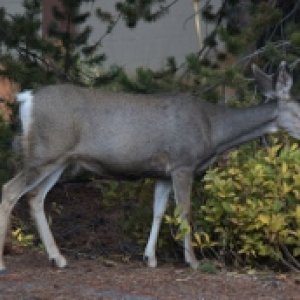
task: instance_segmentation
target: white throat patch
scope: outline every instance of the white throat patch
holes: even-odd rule
[[[28,90],[17,94],[16,100],[20,103],[19,112],[19,114],[21,121],[23,133],[24,135],[28,134],[32,120],[32,115],[33,99],[33,95],[32,91]]]

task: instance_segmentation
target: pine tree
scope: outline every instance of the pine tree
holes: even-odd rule
[[[0,8],[0,43],[2,47],[2,52],[0,56],[0,63],[2,67],[1,73],[18,83],[27,88],[36,86],[44,83],[53,81],[56,73],[49,66],[43,55],[49,55],[55,51],[53,44],[46,40],[41,39],[39,31],[41,26],[40,15],[40,1],[36,0],[25,0],[23,4],[26,12],[22,15],[11,15],[7,14],[4,8]]]
[[[2,52],[0,56],[0,64],[6,68],[3,72],[26,87],[31,87],[62,79],[72,81],[82,81],[80,75],[82,71],[80,62],[100,65],[105,58],[105,54],[99,53],[103,39],[106,35],[110,34],[119,20],[123,19],[128,27],[133,28],[142,20],[146,22],[154,22],[165,15],[180,0],[131,0],[117,1],[115,13],[104,12],[101,7],[95,8],[95,12],[100,21],[98,26],[106,26],[105,34],[98,39],[94,44],[86,44],[92,29],[84,25],[91,14],[81,12],[81,4],[93,0],[60,0],[61,5],[53,10],[54,21],[51,27],[50,32],[53,39],[60,42],[54,44],[52,40],[42,39],[40,35],[40,0],[24,0],[25,15],[8,15],[2,7],[0,11],[0,40]],[[299,3],[291,0],[266,1],[248,0],[223,0],[220,7],[215,11],[211,1],[202,1],[203,7],[200,12],[204,21],[212,24],[214,28],[210,34],[204,40],[202,49],[197,53],[190,54],[187,58],[186,65],[178,69],[186,69],[180,79],[188,78],[187,83],[193,78],[195,92],[206,95],[208,99],[218,99],[227,86],[239,91],[240,98],[247,98],[247,88],[249,80],[244,76],[246,70],[254,60],[264,67],[266,71],[272,72],[280,60],[285,59],[290,63],[296,61],[299,57],[300,32],[299,27]],[[151,83],[150,91],[154,85],[151,76],[155,77],[156,81],[164,77],[147,71],[140,72],[143,84]],[[102,79],[106,82],[116,79],[119,69],[115,69],[109,73],[95,80],[98,84]],[[178,70],[175,61],[172,68],[174,72]],[[297,67],[295,71],[296,79],[299,72]],[[295,89],[300,90],[299,86],[295,85]],[[65,26],[58,26],[61,22]],[[220,47],[220,40],[224,46]],[[149,90],[143,86],[142,90]]]
[[[22,15],[9,15],[2,6],[0,10],[0,43],[2,50],[0,54],[0,64],[4,67],[3,74],[18,82],[24,87],[28,88],[51,82],[62,81],[70,81],[78,83],[84,83],[83,76],[82,63],[89,65],[100,65],[105,59],[105,54],[99,52],[103,39],[110,34],[120,19],[124,19],[126,25],[132,28],[142,19],[148,22],[152,22],[167,13],[170,3],[175,3],[179,0],[172,1],[164,0],[133,1],[129,0],[117,2],[115,13],[106,12],[101,7],[95,8],[95,13],[100,21],[99,26],[105,26],[106,30],[104,35],[100,37],[94,44],[87,44],[92,28],[84,25],[90,16],[89,12],[81,12],[82,3],[94,2],[91,0],[59,0],[60,5],[53,8],[53,21],[49,29],[50,39],[44,39],[40,36],[41,22],[41,0],[24,0],[23,5],[26,12]],[[115,71],[113,75],[104,76],[106,80],[115,78]]]
[[[198,53],[187,56],[187,75],[191,75],[194,80],[196,91],[209,100],[219,100],[227,86],[238,91],[239,99],[249,99],[248,90],[249,80],[245,75],[245,70],[250,69],[251,63],[255,62],[261,65],[267,72],[274,72],[280,61],[287,60],[291,65],[299,58],[300,54],[300,3],[291,0],[285,1],[230,0],[223,0],[219,9],[215,11],[210,1],[205,1],[204,7],[201,11],[204,21],[212,24],[214,28],[210,34],[205,38],[202,49]],[[295,72],[295,77],[299,76],[299,67]],[[299,90],[299,86],[295,85],[295,89]]]
[[[154,22],[168,13],[170,8],[180,0],[171,1],[165,0],[142,0],[136,1],[130,0],[126,0],[121,2],[121,1],[116,3],[116,10],[120,13],[126,24],[129,28],[133,28],[137,26],[137,23],[141,20],[148,22]]]
[[[79,72],[78,67],[78,62],[82,55],[83,54],[91,54],[92,51],[88,51],[87,44],[88,39],[92,30],[90,26],[86,26],[79,32],[79,26],[85,23],[90,16],[90,12],[81,13],[80,8],[84,2],[93,2],[93,0],[59,0],[60,4],[60,7],[56,6],[53,7],[53,14],[54,20],[49,29],[49,36],[57,40],[58,42],[58,47],[60,50],[54,58],[54,59],[62,64],[63,70],[66,75],[72,74],[76,78]]]

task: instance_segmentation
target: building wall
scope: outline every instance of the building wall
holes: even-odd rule
[[[1,7],[5,7],[8,13],[22,13],[23,11],[23,9],[22,4],[23,0],[0,0]]]
[[[199,50],[199,45],[193,16],[194,12],[193,7],[193,0],[179,0],[170,10],[168,14],[157,21],[153,23],[139,22],[135,29],[130,29],[125,26],[123,20],[118,23],[113,32],[104,39],[100,51],[107,55],[106,66],[116,64],[124,67],[128,72],[132,72],[138,67],[142,66],[154,69],[160,69],[165,65],[167,57],[174,56],[179,64],[183,62],[188,54]],[[91,43],[95,42],[105,33],[105,28],[93,12],[97,6],[103,9],[114,13],[115,3],[119,0],[95,0],[93,4],[89,3],[83,5],[82,12],[90,11],[92,15],[88,22],[93,28],[90,40]],[[23,11],[22,6],[22,0],[1,0],[0,3],[6,8],[9,13],[20,13]],[[210,30],[208,23],[202,26],[203,35],[205,36]],[[216,7],[220,4],[221,0],[213,0],[212,2]],[[53,3],[58,0],[41,0]]]
[[[164,66],[167,57],[174,56],[179,63],[183,62],[187,54],[198,50],[198,42],[193,18],[185,24],[185,20],[194,14],[192,0],[180,0],[170,9],[170,13],[164,17],[153,23],[139,22],[135,29],[130,29],[125,26],[123,20],[120,21],[112,33],[103,40],[103,52],[107,54],[107,64],[116,64],[124,66],[129,72],[140,66],[143,66],[158,69]],[[101,6],[105,10],[113,12],[115,4],[118,0],[96,0],[94,4],[85,5],[82,11],[92,11],[93,7]],[[96,41],[103,34],[105,29],[99,20],[94,15],[91,19],[94,28],[91,38],[91,42]]]

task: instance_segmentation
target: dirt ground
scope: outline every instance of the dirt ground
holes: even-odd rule
[[[191,270],[179,262],[171,263],[166,260],[159,260],[159,266],[155,269],[147,268],[143,263],[141,257],[124,253],[124,246],[118,234],[117,220],[120,216],[120,212],[116,212],[112,208],[104,209],[99,200],[99,190],[91,187],[87,189],[79,185],[60,185],[49,194],[48,205],[53,210],[58,210],[57,214],[53,213],[52,228],[58,242],[69,263],[68,268],[61,270],[50,266],[45,253],[37,248],[23,248],[11,251],[4,257],[8,269],[7,273],[0,275],[0,300],[84,299],[119,300],[190,300],[236,299],[240,300],[255,299],[267,300],[272,299],[300,299],[300,275],[291,273],[285,274],[277,274],[270,272],[255,272],[251,274],[244,274],[220,269],[215,275]],[[28,214],[23,213],[24,205],[17,208],[18,214],[26,219]],[[83,205],[81,201],[88,201],[89,205]]]
[[[221,272],[213,275],[201,273],[200,271],[193,271],[181,265],[172,265],[164,264],[155,269],[151,269],[138,262],[123,263],[106,261],[101,259],[69,259],[69,267],[61,270],[49,266],[45,254],[31,250],[19,255],[10,255],[6,257],[8,273],[0,276],[0,300],[9,300],[70,299],[129,300],[152,300],[156,299],[167,300],[189,300],[236,299],[240,300],[255,299],[280,299],[284,300],[291,299],[300,299],[300,278],[293,274],[285,275],[263,274],[245,275],[232,272]]]

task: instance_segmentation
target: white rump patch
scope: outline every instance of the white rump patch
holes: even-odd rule
[[[20,104],[19,110],[19,114],[21,121],[23,133],[25,136],[29,131],[32,120],[32,115],[33,99],[33,95],[32,91],[28,90],[17,94],[17,100]]]

